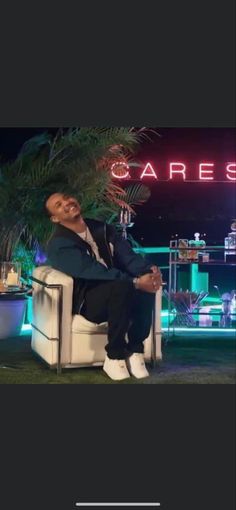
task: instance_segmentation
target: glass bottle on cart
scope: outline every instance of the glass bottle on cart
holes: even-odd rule
[[[234,219],[231,225],[231,232],[227,234],[229,235],[224,239],[224,248],[225,246],[224,259],[226,261],[232,262],[236,262],[236,219]]]

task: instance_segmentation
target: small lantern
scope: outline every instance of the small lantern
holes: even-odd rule
[[[1,267],[1,279],[3,283],[6,287],[19,287],[20,285],[21,269],[21,264],[17,262],[2,262]]]

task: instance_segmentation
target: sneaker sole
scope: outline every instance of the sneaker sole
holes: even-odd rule
[[[130,378],[130,375],[125,376],[121,377],[112,377],[103,366],[103,371],[107,374],[110,379],[117,381],[125,380]]]
[[[129,362],[127,359],[127,369],[128,369],[130,374],[134,377],[138,379],[146,378],[150,376],[149,372],[145,373],[147,374],[141,375],[139,376],[133,373],[131,368],[129,364]]]
[[[151,375],[149,373],[144,375],[138,376],[131,372],[131,371],[130,369],[130,374],[134,377],[138,379],[141,379],[149,377]]]

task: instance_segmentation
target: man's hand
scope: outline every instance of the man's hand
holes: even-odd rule
[[[138,278],[138,289],[147,292],[152,293],[156,293],[162,284],[162,279],[160,270],[157,267],[158,271],[156,272],[145,274],[143,275]]]
[[[160,273],[160,268],[159,270],[158,266],[154,265],[152,266],[151,266],[150,270],[151,268],[151,270],[154,274],[159,273]]]

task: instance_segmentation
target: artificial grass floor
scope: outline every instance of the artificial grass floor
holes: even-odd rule
[[[131,378],[121,382],[116,382],[109,379],[101,368],[90,368],[64,369],[61,375],[57,375],[55,371],[50,369],[32,353],[30,345],[31,338],[29,334],[5,340],[0,340],[0,384],[235,384],[236,380],[235,361],[235,344],[233,340],[214,339],[197,341],[189,339],[175,340],[163,345],[163,360],[154,368],[149,367],[150,377],[142,380]]]

